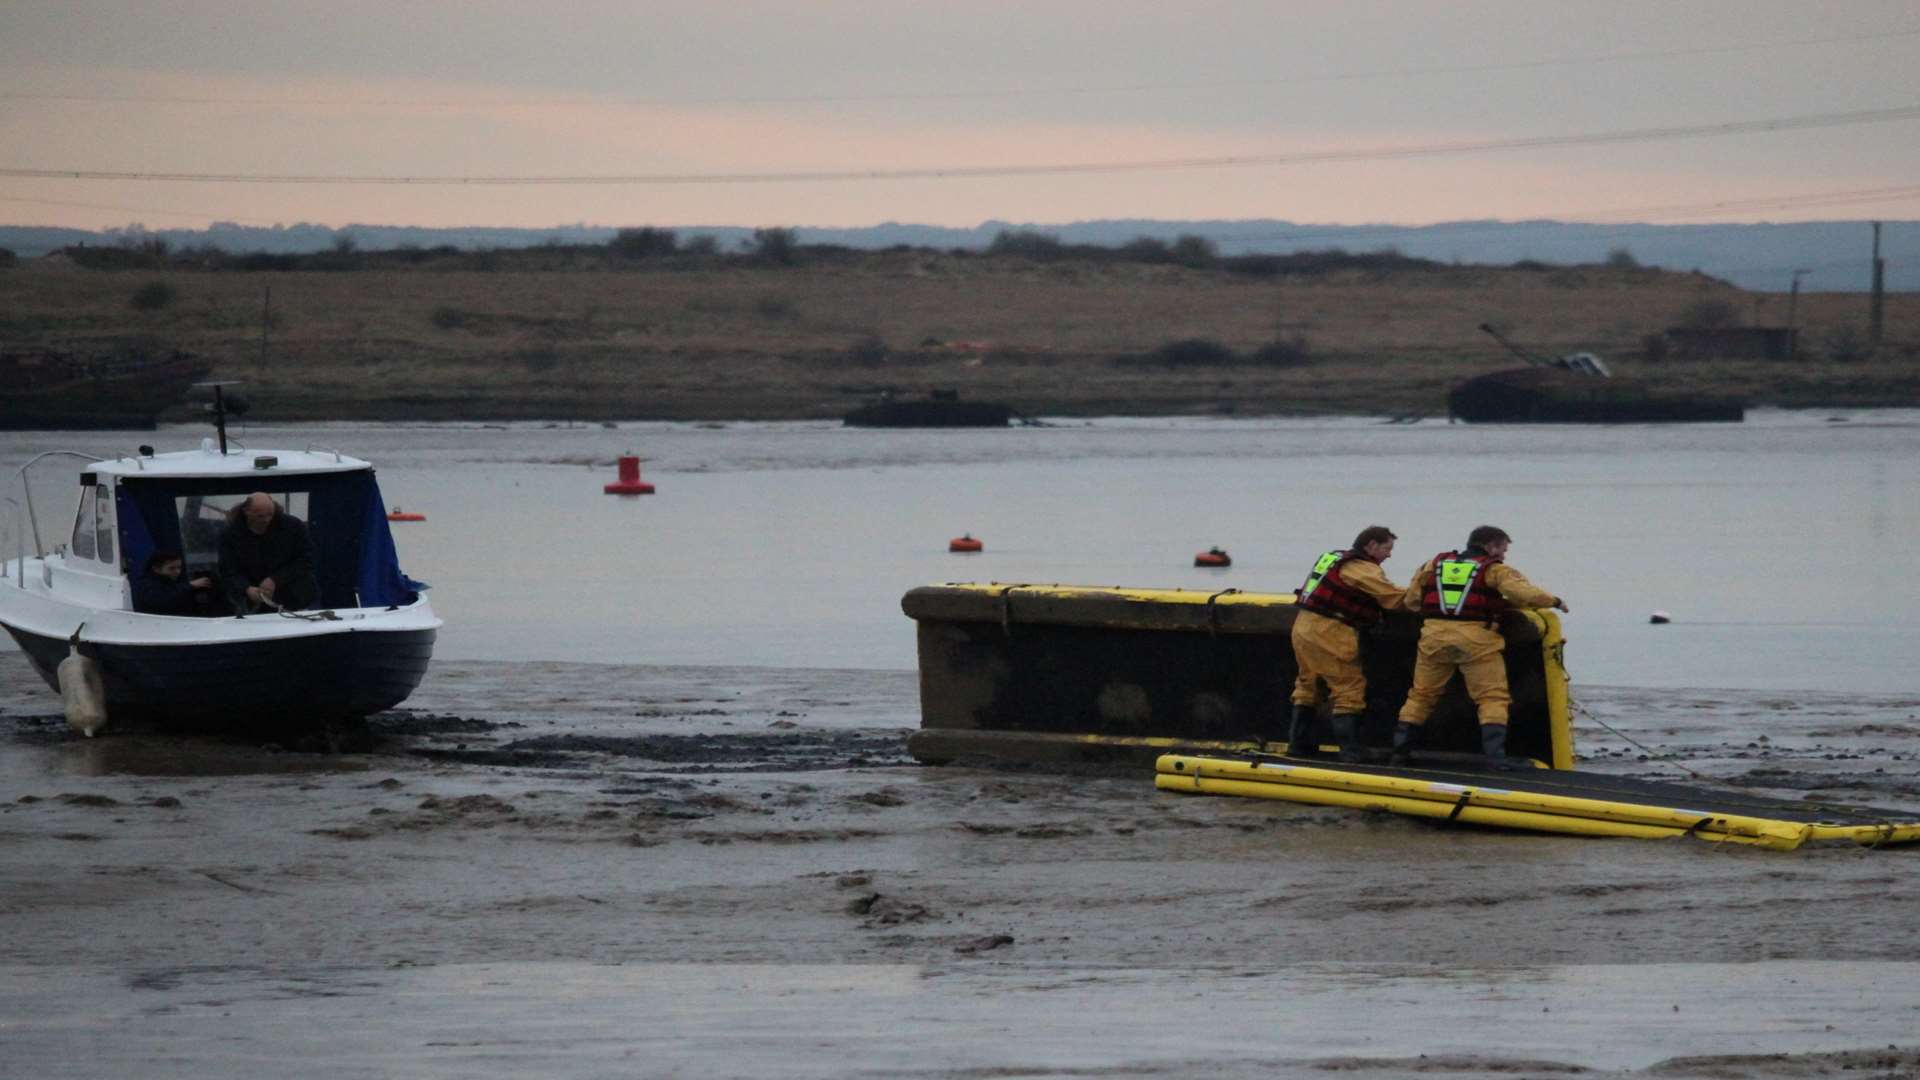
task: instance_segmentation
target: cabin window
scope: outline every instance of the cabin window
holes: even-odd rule
[[[108,488],[98,485],[83,487],[69,550],[74,557],[114,564],[116,548],[112,499]]]
[[[87,486],[82,489],[70,546],[72,554],[81,558],[96,559],[97,541],[96,513],[98,486]]]
[[[108,488],[96,486],[91,489],[95,506],[95,538],[96,558],[103,563],[114,564],[116,547],[112,498]]]
[[[219,540],[232,514],[250,496],[246,493],[179,496],[175,499],[185,560],[188,566],[197,569],[209,569],[218,564]],[[286,512],[307,522],[308,494],[302,491],[269,493]]]

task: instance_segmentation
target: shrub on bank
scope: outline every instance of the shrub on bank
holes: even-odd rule
[[[152,281],[143,285],[132,294],[129,304],[136,309],[149,311],[158,310],[168,306],[177,298],[177,290],[170,284],[163,281]]]
[[[677,235],[671,230],[649,227],[620,229],[607,246],[609,253],[619,259],[632,260],[643,260],[674,255],[679,249]]]
[[[887,343],[877,335],[869,334],[857,340],[848,347],[846,355],[849,362],[858,366],[869,367],[878,367],[884,365],[890,353]]]
[[[1307,340],[1302,336],[1297,335],[1285,340],[1277,339],[1260,346],[1247,355],[1246,361],[1249,366],[1280,368],[1304,366],[1311,362],[1311,356]]]
[[[1722,299],[1704,299],[1691,304],[1680,316],[1677,325],[1692,329],[1717,329],[1740,325],[1741,321],[1739,309],[1729,301]]]

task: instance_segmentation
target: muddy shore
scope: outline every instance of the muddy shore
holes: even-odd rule
[[[1685,1077],[1910,1076],[1920,1072],[1920,851],[1822,844],[1789,854],[1685,842],[1601,841],[1472,831],[1286,804],[1160,794],[1144,773],[917,766],[903,750],[919,709],[912,672],[439,662],[409,707],[374,719],[366,744],[336,755],[253,741],[126,731],[82,741],[17,653],[2,652],[0,682],[0,1043],[18,1076],[466,1075],[943,1076],[1599,1075]],[[1920,811],[1920,698],[1580,688],[1579,751],[1591,767],[1663,779],[1694,773],[1779,795]]]

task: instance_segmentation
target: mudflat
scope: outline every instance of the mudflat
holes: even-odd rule
[[[0,656],[0,1037],[11,1074],[84,1077],[602,1075],[802,1076],[1579,1075],[1690,1077],[1910,1076],[1920,1071],[1920,851],[1823,844],[1784,854],[1694,841],[1606,841],[1448,828],[1386,816],[1154,791],[1149,772],[916,765],[903,749],[919,710],[913,672],[439,662],[408,708],[374,718],[365,744],[334,754],[244,739],[123,731],[81,740],[17,652]],[[1582,766],[1662,779],[1696,775],[1773,795],[1920,810],[1920,697],[1578,688]]]

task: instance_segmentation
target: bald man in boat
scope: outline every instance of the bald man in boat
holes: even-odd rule
[[[1482,754],[1500,761],[1506,756],[1510,695],[1504,658],[1505,639],[1497,628],[1499,614],[1510,609],[1551,607],[1563,612],[1569,609],[1562,599],[1530,582],[1520,571],[1503,563],[1512,538],[1501,528],[1485,525],[1473,529],[1464,548],[1435,555],[1418,569],[1405,594],[1406,605],[1424,615],[1424,623],[1418,645],[1412,687],[1400,713],[1393,738],[1391,761],[1406,764],[1422,728],[1456,669],[1464,676],[1467,692],[1476,705]]]
[[[231,513],[219,543],[218,572],[239,613],[280,609],[297,610],[311,606],[318,600],[319,590],[315,573],[315,550],[306,524],[287,512],[269,495],[257,491]]]
[[[1384,611],[1405,609],[1405,591],[1388,579],[1380,566],[1392,553],[1396,536],[1386,526],[1374,525],[1361,530],[1349,549],[1330,551],[1320,556],[1303,585],[1296,592],[1297,613],[1290,636],[1299,671],[1291,698],[1293,706],[1286,753],[1296,757],[1314,757],[1319,751],[1311,732],[1317,711],[1318,682],[1325,681],[1332,701],[1331,727],[1341,762],[1361,760],[1359,726],[1366,709],[1366,681],[1359,657],[1359,631],[1379,622]]]

